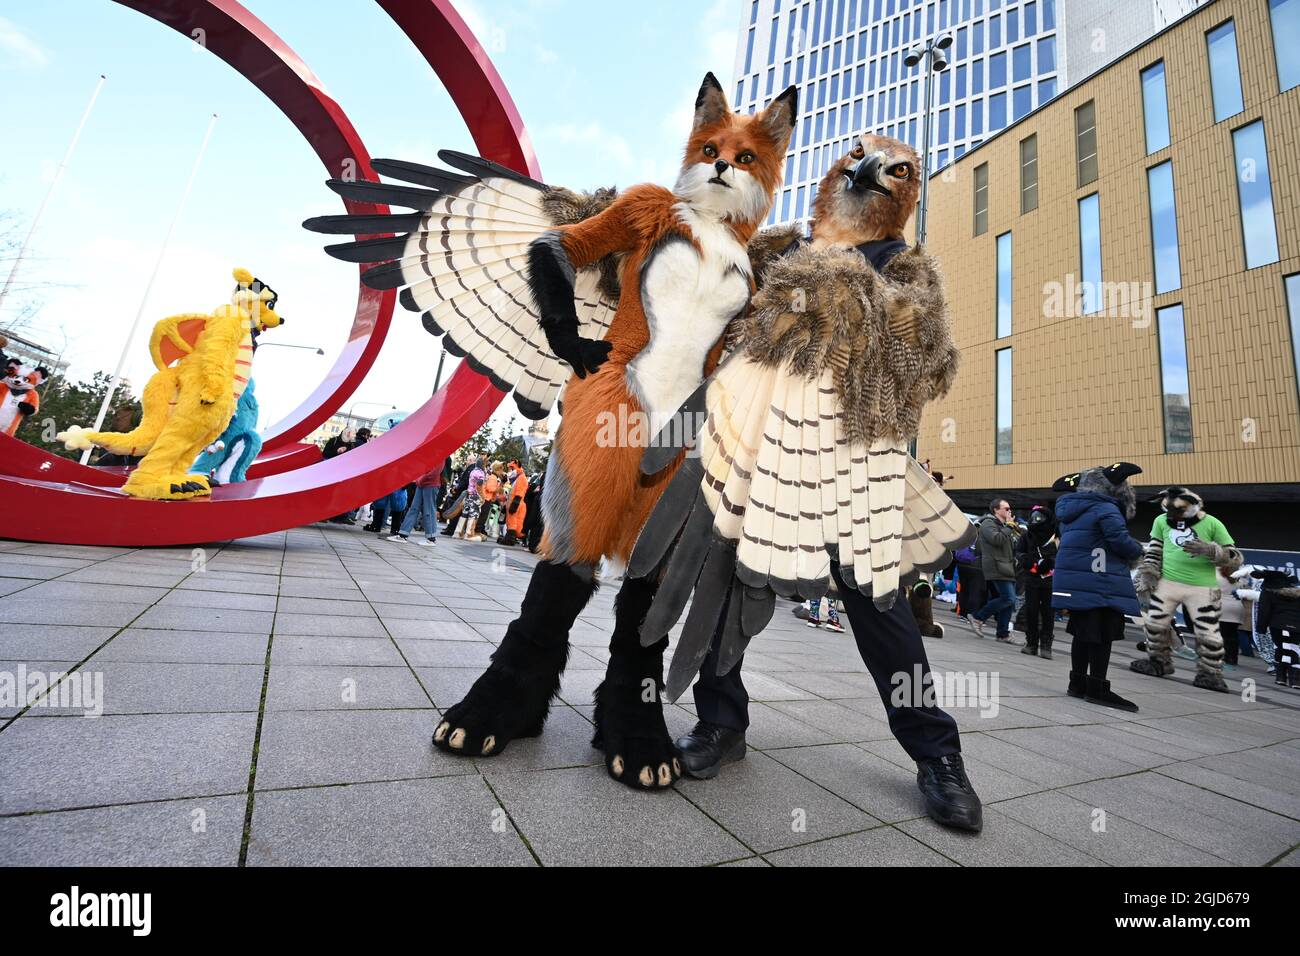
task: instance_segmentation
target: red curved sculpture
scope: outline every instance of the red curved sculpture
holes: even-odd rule
[[[217,489],[210,498],[176,503],[133,499],[115,490],[121,476],[88,468],[0,434],[0,491],[6,536],[22,540],[124,546],[192,544],[262,534],[317,521],[376,498],[429,470],[474,433],[505,395],[463,364],[438,393],[392,431],[343,456]],[[116,0],[193,38],[201,28],[206,46],[252,81],[289,117],[335,177],[351,159],[358,175],[374,178],[365,147],[346,116],[301,59],[274,32],[234,0]],[[448,0],[377,0],[438,71],[482,155],[539,179],[540,171],[520,117],[484,50]],[[335,413],[369,371],[390,326],[395,294],[362,288],[349,341],[332,370],[303,405],[268,430],[262,471],[290,466],[311,454],[289,447]],[[349,211],[387,211],[382,207],[349,203]]]

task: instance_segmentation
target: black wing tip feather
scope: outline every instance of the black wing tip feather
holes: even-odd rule
[[[327,187],[343,198],[366,203],[389,205],[424,211],[429,209],[433,202],[443,194],[438,191],[411,186],[395,185],[364,180],[345,180],[331,179],[326,182]]]
[[[430,312],[425,312],[422,316],[422,323],[427,332],[436,337],[440,337],[445,334],[445,330],[439,325]]]
[[[426,312],[422,315],[422,323],[425,329],[433,335],[441,337],[444,350],[451,356],[463,359],[474,372],[488,378],[493,386],[503,392],[510,393],[515,386],[498,375],[495,371],[484,365],[462,348],[439,326],[430,313]]]
[[[520,413],[530,420],[541,420],[549,417],[549,410],[538,403],[525,397],[516,391],[513,396]]]
[[[449,171],[411,161],[388,159],[371,159],[371,167],[381,175],[404,182],[435,189],[442,192],[455,191],[479,181],[477,177]]]
[[[378,290],[396,289],[404,286],[406,282],[403,276],[401,264],[397,262],[387,262],[365,270],[361,276],[361,280],[367,287]]]
[[[887,611],[891,609],[895,603],[898,593],[897,587],[879,596],[872,596],[873,603],[877,610],[882,611]]]
[[[336,214],[311,217],[303,221],[302,226],[306,230],[321,234],[332,235],[362,235],[408,233],[418,228],[422,215],[418,213],[402,213],[400,214]]]
[[[758,572],[738,561],[736,568],[736,576],[745,587],[757,589],[768,588],[780,596],[789,599],[798,599],[800,595],[800,589],[798,580],[788,580],[772,576],[765,572]]]
[[[405,247],[407,235],[388,237],[381,237],[327,245],[323,250],[332,257],[347,262],[363,264],[386,262],[400,257]]]
[[[449,149],[443,149],[438,152],[438,158],[448,165],[478,177],[487,175],[505,178],[543,190],[547,188],[544,184],[514,170],[485,158]]]
[[[484,365],[468,353],[462,352],[460,356],[465,363],[475,372],[487,378],[493,386],[504,393],[508,393],[514,388],[513,384],[504,380],[490,368]],[[443,340],[449,353],[454,354],[451,347],[452,343],[449,336],[444,335]]]
[[[805,600],[821,599],[829,590],[829,580],[825,578],[805,579],[800,577],[795,583],[797,593]]]
[[[424,311],[422,307],[417,303],[410,286],[402,289],[399,295],[399,301],[403,307],[409,311],[418,312]]]

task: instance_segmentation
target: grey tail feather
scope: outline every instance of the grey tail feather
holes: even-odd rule
[[[667,678],[665,692],[670,701],[676,701],[687,688],[698,672],[711,647],[722,617],[718,596],[725,594],[734,581],[735,551],[719,538],[714,538],[699,578],[691,608],[676,647]],[[739,630],[739,606],[735,611],[735,628]]]
[[[656,474],[672,463],[682,449],[689,447],[694,441],[703,423],[706,412],[706,393],[711,380],[706,378],[690,395],[670,420],[659,432],[643,454],[641,465],[642,473],[648,475]]]
[[[753,637],[762,631],[770,621],[774,611],[776,595],[771,589],[745,587],[741,623],[745,637]]]
[[[643,646],[650,646],[668,633],[679,618],[697,583],[707,559],[712,538],[712,514],[702,498],[696,503],[669,561],[667,570],[642,625],[641,640]]]
[[[688,459],[669,484],[639,534],[628,565],[628,577],[635,579],[648,577],[660,566],[696,507],[708,510],[701,502],[700,484],[703,476],[703,467],[698,459]]]
[[[743,586],[738,580],[733,586],[731,598],[733,608],[739,606],[739,611],[733,627],[730,608],[727,624],[723,634],[715,672],[718,677],[730,672],[744,654],[751,638],[765,627],[774,609],[776,595],[768,589],[755,589]]]

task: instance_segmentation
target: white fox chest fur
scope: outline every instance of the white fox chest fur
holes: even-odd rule
[[[750,264],[746,250],[726,225],[714,218],[701,216],[682,202],[675,207],[679,219],[690,228],[701,249],[680,238],[669,239],[656,250],[643,267],[641,294],[649,331],[649,342],[627,366],[628,384],[649,416],[652,436],[669,420],[702,379],[705,358],[729,322],[746,306],[750,293]]]

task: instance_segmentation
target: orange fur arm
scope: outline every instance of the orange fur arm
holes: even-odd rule
[[[648,230],[644,227],[653,225],[675,201],[670,191],[657,186],[645,184],[626,189],[617,200],[600,213],[576,224],[559,228],[561,243],[573,267],[581,269],[612,253],[629,252],[644,240]]]

